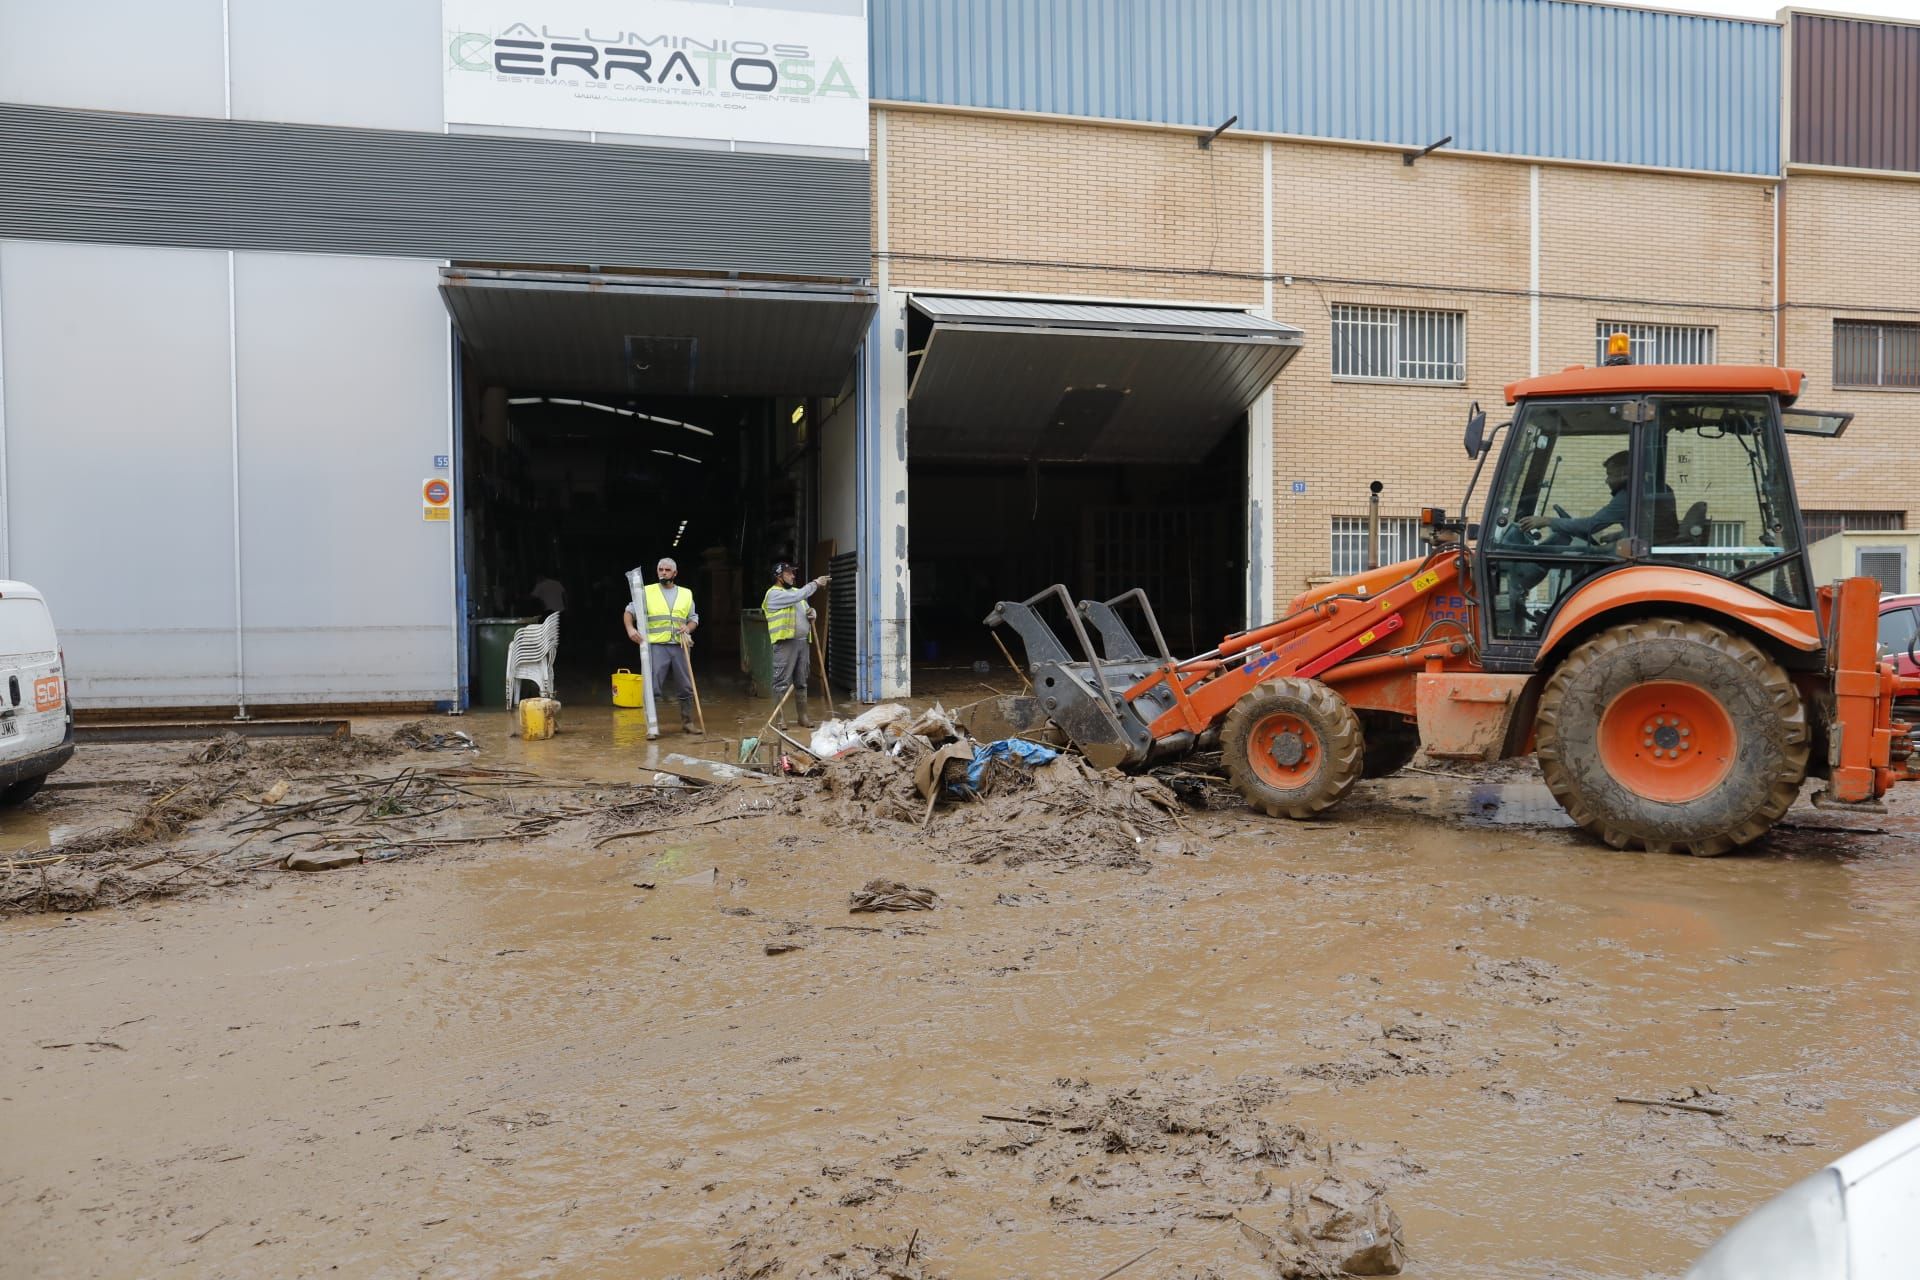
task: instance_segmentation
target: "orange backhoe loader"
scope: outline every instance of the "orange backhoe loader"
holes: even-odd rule
[[[1184,660],[1172,657],[1144,593],[1075,604],[1063,586],[994,608],[987,625],[1008,625],[1022,637],[1035,690],[989,710],[998,732],[1057,730],[1099,765],[1133,768],[1217,743],[1236,788],[1269,815],[1308,818],[1337,803],[1359,779],[1395,773],[1422,747],[1437,758],[1483,761],[1534,753],[1550,789],[1576,822],[1612,846],[1717,855],[1758,839],[1784,814],[1809,775],[1825,781],[1817,802],[1871,808],[1893,783],[1917,778],[1909,726],[1892,715],[1896,696],[1920,692],[1920,681],[1897,677],[1877,648],[1877,584],[1862,577],[1815,589],[1786,445],[1790,434],[1838,437],[1851,417],[1794,408],[1803,374],[1767,366],[1630,366],[1617,336],[1606,365],[1528,379],[1505,389],[1513,418],[1490,432],[1476,404],[1464,439],[1478,480],[1497,436],[1506,433],[1481,520],[1422,512],[1428,555],[1323,585],[1294,599],[1285,616]],[[1062,607],[1081,654],[1070,654],[1042,613],[1050,600]],[[1154,646],[1144,650],[1120,611],[1138,611]]]

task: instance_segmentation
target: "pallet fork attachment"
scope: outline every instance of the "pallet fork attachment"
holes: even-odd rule
[[[1000,601],[984,621],[990,627],[1006,624],[1018,634],[1024,646],[1035,693],[1002,698],[991,722],[1007,726],[1049,720],[1098,768],[1142,764],[1157,745],[1145,722],[1123,691],[1170,658],[1155,614],[1143,590],[1136,588],[1106,601],[1074,601],[1064,584],[1055,584],[1024,601]],[[1130,602],[1139,604],[1161,658],[1157,661],[1146,654],[1116,608]],[[1047,601],[1056,601],[1064,612],[1081,656],[1076,658],[1038,609]],[[1101,639],[1097,652],[1088,622]]]

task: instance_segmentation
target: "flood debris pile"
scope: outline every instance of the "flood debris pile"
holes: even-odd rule
[[[1009,1161],[1034,1184],[1033,1202],[1045,1201],[1060,1222],[1151,1224],[1178,1235],[1181,1220],[1222,1223],[1236,1228],[1240,1248],[1270,1265],[1274,1275],[1288,1279],[1398,1275],[1406,1261],[1401,1225],[1378,1174],[1349,1163],[1349,1151],[1296,1124],[1263,1114],[1286,1095],[1272,1080],[1242,1079],[1220,1088],[1204,1077],[1157,1074],[1124,1091],[1101,1091],[1082,1081],[1055,1081],[1056,1095],[1043,1105],[982,1117],[998,1131],[973,1143],[972,1153],[980,1162]],[[1209,1247],[1226,1248],[1210,1237]]]
[[[1097,1088],[1085,1080],[1057,1080],[1041,1104],[993,1109],[975,1117],[921,1117],[898,1149],[880,1143],[870,1157],[837,1157],[796,1170],[790,1185],[744,1187],[720,1208],[720,1227],[735,1233],[722,1274],[733,1280],[781,1276],[931,1276],[951,1267],[968,1270],[967,1245],[951,1243],[973,1221],[1019,1222],[1023,1230],[1106,1250],[1119,1239],[1134,1246],[1086,1274],[1133,1272],[1155,1276],[1273,1275],[1278,1280],[1330,1280],[1336,1276],[1395,1276],[1408,1263],[1401,1223],[1386,1197],[1388,1180],[1422,1172],[1397,1152],[1335,1143],[1272,1114],[1287,1097],[1276,1081],[1248,1076],[1223,1085],[1207,1075],[1155,1073],[1126,1088]],[[957,1198],[971,1206],[963,1220],[949,1212]]]
[[[423,723],[413,722],[386,734],[361,736],[348,734],[330,737],[251,739],[236,733],[223,734],[190,751],[185,761],[190,764],[226,766],[229,773],[254,773],[263,771],[308,772],[382,762],[410,749],[429,735]]]
[[[528,843],[562,832],[570,823],[631,826],[637,815],[707,807],[725,798],[689,789],[668,796],[666,788],[567,781],[449,761],[373,773],[352,767],[367,761],[390,760],[406,751],[465,751],[464,734],[449,736],[410,724],[380,737],[262,742],[228,734],[193,749],[164,780],[118,779],[144,792],[129,812],[32,852],[0,859],[0,913],[77,912],[238,883],[266,873],[327,870],[494,842]]]
[[[1247,803],[1229,779],[1221,751],[1192,752],[1178,760],[1151,767],[1146,773],[1164,784],[1188,807],[1201,810],[1244,810]]]
[[[829,722],[816,732],[813,744],[822,758],[813,773],[828,799],[822,817],[865,833],[898,834],[899,826],[921,827],[925,843],[943,857],[976,864],[996,860],[1013,867],[1038,862],[1145,870],[1149,853],[1184,853],[1188,844],[1179,795],[1159,779],[1096,769],[1074,753],[1016,738],[978,743],[939,705],[917,716],[895,704],[882,704],[854,720]]]
[[[196,780],[144,800],[128,820],[87,830],[47,849],[0,859],[0,913],[71,913],[152,897],[170,896],[204,884],[227,882],[235,877],[215,867],[203,852],[166,847],[233,797],[239,786]]]
[[[719,1226],[734,1234],[721,1275],[733,1280],[761,1277],[923,1276],[974,1272],[965,1242],[982,1218],[1057,1242],[1074,1255],[1099,1257],[1099,1265],[1064,1270],[1053,1257],[1026,1274],[1133,1274],[1188,1277],[1258,1274],[1288,1280],[1398,1275],[1407,1262],[1401,1223],[1387,1199],[1387,1180],[1421,1172],[1396,1152],[1333,1142],[1276,1114],[1288,1095],[1273,1079],[1246,1077],[1223,1084],[1207,1074],[1153,1073],[1128,1086],[1101,1089],[1082,1079],[1061,1079],[1034,1105],[916,1118],[890,1139],[873,1139],[870,1154],[814,1159],[775,1185],[745,1186],[719,1206]]]

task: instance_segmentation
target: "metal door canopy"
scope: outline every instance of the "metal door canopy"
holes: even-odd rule
[[[1115,462],[1195,461],[1211,450],[1302,346],[1303,330],[1241,311],[915,295],[911,305],[934,323],[909,389],[911,455],[917,460],[1011,460]]]
[[[687,396],[831,395],[841,390],[876,305],[875,290],[864,286],[728,280],[665,279],[595,272],[557,272],[450,267],[441,269],[441,294],[484,382],[516,389]]]

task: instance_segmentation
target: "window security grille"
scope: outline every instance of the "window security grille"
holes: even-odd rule
[[[1367,517],[1337,516],[1331,519],[1330,557],[1331,573],[1335,576],[1346,576],[1366,570]],[[1413,517],[1383,517],[1380,521],[1380,563],[1384,565],[1415,558],[1423,554],[1425,549],[1420,539],[1418,519]]]
[[[1905,515],[1904,511],[1870,510],[1818,510],[1802,509],[1806,544],[1810,545],[1834,534],[1845,531],[1890,531],[1905,529]]]
[[[1883,593],[1897,594],[1904,591],[1906,578],[1904,549],[1896,547],[1869,548],[1861,547],[1856,551],[1856,575],[1872,578],[1878,582]]]
[[[1920,324],[1849,321],[1834,321],[1833,380],[1836,386],[1854,386],[1920,388]]]
[[[1713,327],[1642,323],[1603,319],[1596,323],[1596,365],[1604,364],[1607,339],[1614,333],[1624,332],[1629,335],[1631,359],[1633,364],[1709,364],[1715,361],[1716,331]]]
[[[1465,380],[1465,313],[1336,303],[1332,308],[1332,365],[1334,377],[1409,382],[1459,383]]]
[[[1720,520],[1708,519],[1707,544],[1713,546],[1737,547],[1744,546],[1746,522],[1742,520]],[[1738,572],[1741,564],[1740,557],[1706,557],[1700,563],[1707,571],[1729,575]]]

